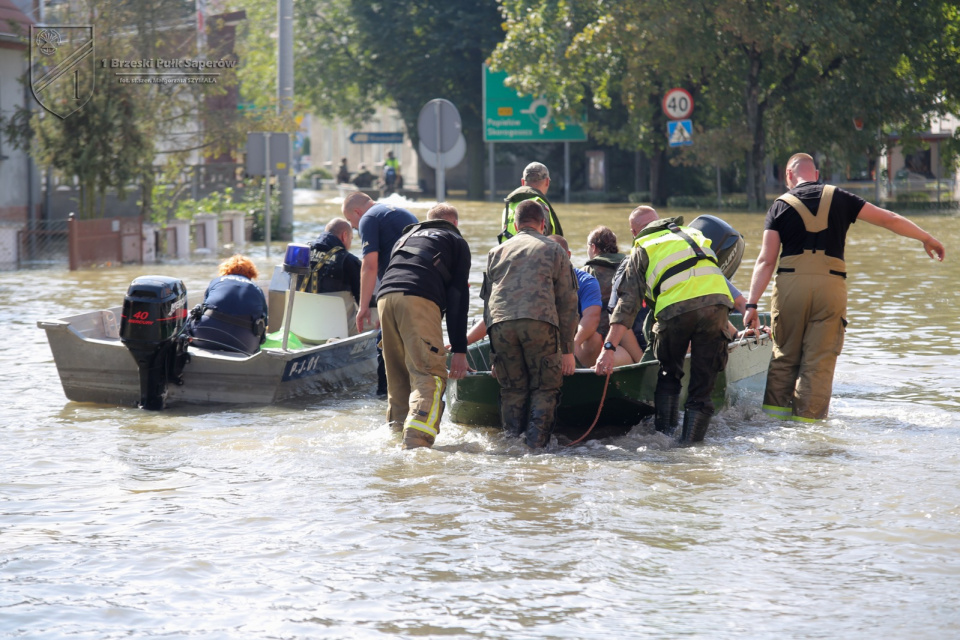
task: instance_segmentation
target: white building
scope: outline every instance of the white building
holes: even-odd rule
[[[417,156],[399,113],[394,109],[380,106],[372,119],[361,127],[355,129],[341,122],[322,121],[315,116],[310,118],[310,166],[326,169],[335,177],[342,158],[346,158],[348,168],[352,176],[356,174],[362,163],[374,175],[379,177],[387,151],[393,151],[400,162],[403,184],[409,188],[415,188],[419,181]],[[402,144],[354,143],[350,141],[351,134],[364,132],[387,133],[403,132],[403,140]]]

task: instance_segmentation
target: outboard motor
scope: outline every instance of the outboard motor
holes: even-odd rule
[[[164,409],[167,383],[172,380],[180,384],[180,375],[187,358],[185,341],[180,337],[187,315],[186,287],[181,280],[163,276],[142,276],[133,280],[124,299],[120,332],[121,341],[128,349],[139,366],[140,392],[140,408],[152,410]]]
[[[728,280],[732,279],[740,264],[744,253],[745,244],[742,235],[725,221],[713,215],[700,215],[687,226],[698,230],[706,237],[711,240],[711,248],[716,255],[719,267]]]

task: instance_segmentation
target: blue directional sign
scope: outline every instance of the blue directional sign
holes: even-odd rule
[[[403,141],[403,132],[353,132],[349,137],[349,142],[357,144],[401,144]]]
[[[692,121],[688,119],[686,120],[678,120],[668,122],[668,139],[670,147],[692,145]]]

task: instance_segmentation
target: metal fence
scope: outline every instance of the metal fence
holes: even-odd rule
[[[19,250],[18,255],[20,267],[59,265],[66,266],[69,262],[69,241],[68,220],[55,220],[51,221],[29,221],[23,230],[19,230],[18,239]]]

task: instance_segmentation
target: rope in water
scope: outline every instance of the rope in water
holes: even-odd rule
[[[581,437],[574,441],[569,443],[565,446],[569,447],[577,444],[587,438],[598,422],[604,403],[612,371],[609,371],[606,376],[604,387],[596,415],[593,422],[585,433]]]

